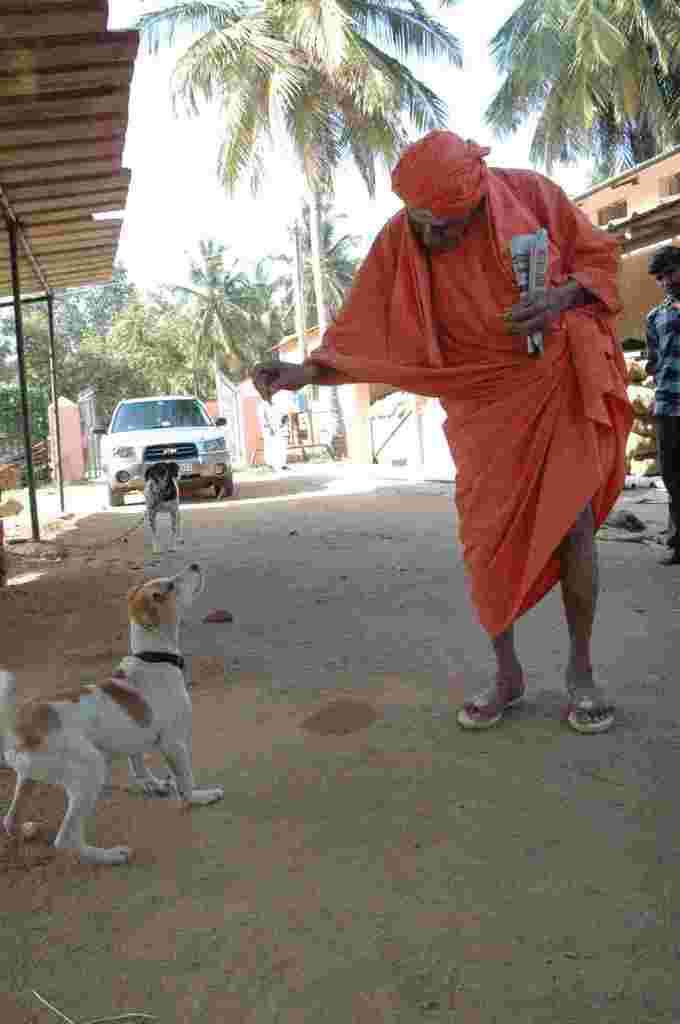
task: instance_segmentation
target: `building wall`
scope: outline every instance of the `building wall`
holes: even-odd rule
[[[649,259],[653,249],[638,252],[624,258],[622,262],[621,277],[621,292],[624,304],[624,310],[617,322],[617,334],[622,341],[628,338],[635,338],[645,341],[645,319],[649,310],[660,303],[665,296],[654,278],[649,275],[648,270]]]
[[[662,180],[680,173],[680,152],[659,160],[643,170],[632,168],[629,175],[616,181],[613,185],[603,187],[581,197],[576,197],[575,202],[594,223],[598,223],[597,215],[599,211],[623,201],[627,203],[627,217],[634,213],[642,213],[656,206],[664,197],[661,184]]]
[[[626,202],[626,216],[647,211],[659,205],[666,196],[666,180],[680,173],[680,151],[641,169],[631,169],[630,173],[618,183],[596,190],[592,194],[576,198],[575,203],[595,225],[599,225],[599,214],[618,203]],[[625,255],[622,260],[620,281],[624,310],[615,327],[620,339],[637,338],[644,340],[646,313],[663,299],[662,291],[648,273],[648,264],[650,256],[658,245],[673,242],[680,245],[680,237],[670,238],[630,255]],[[680,192],[667,197],[676,200]]]

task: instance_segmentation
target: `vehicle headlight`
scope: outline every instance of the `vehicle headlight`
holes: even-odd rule
[[[222,451],[226,448],[224,437],[211,440],[204,440],[202,444],[204,452]]]
[[[135,448],[128,446],[121,446],[113,449],[112,454],[113,458],[127,459],[131,459],[135,457]]]

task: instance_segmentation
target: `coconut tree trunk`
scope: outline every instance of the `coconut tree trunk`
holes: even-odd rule
[[[327,327],[327,315],[325,299],[321,247],[321,229],[320,196],[318,189],[311,187],[309,196],[311,255],[318,329],[321,340]],[[330,409],[333,419],[333,428],[332,445],[336,458],[345,458],[347,454],[347,433],[338,389],[334,384],[330,389]]]
[[[301,359],[305,359],[307,355],[305,306],[304,283],[304,271],[301,217],[296,216],[293,227],[294,245],[294,263],[293,278],[295,305],[295,315],[296,331]]]

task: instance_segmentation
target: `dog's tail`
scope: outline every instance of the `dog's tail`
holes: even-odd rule
[[[16,685],[15,676],[10,672],[0,669],[0,735],[9,733],[13,733],[16,719]]]

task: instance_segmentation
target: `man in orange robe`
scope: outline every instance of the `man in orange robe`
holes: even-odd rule
[[[498,671],[491,689],[460,708],[457,721],[465,728],[488,728],[524,695],[524,679],[514,644],[514,623],[560,580],[571,647],[566,673],[568,723],[579,732],[602,732],[614,723],[614,706],[593,679],[590,644],[598,591],[595,533],[610,511],[625,481],[625,445],[633,416],[627,396],[625,363],[611,325],[620,308],[617,284],[619,254],[617,244],[589,222],[556,185],[535,172],[489,168],[483,159],[489,151],[448,132],[434,131],[406,149],[392,175],[393,190],[406,205],[379,233],[337,318],[304,364],[261,364],[252,376],[256,387],[267,400],[279,389],[372,381],[440,399],[446,414],[445,431],[455,465],[459,533],[473,601],[496,654]],[[549,286],[545,292],[520,301],[511,261],[511,238],[546,228],[549,239]],[[529,356],[526,336],[537,331],[544,333],[544,355]]]

